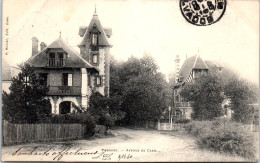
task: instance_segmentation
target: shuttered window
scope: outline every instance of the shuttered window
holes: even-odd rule
[[[72,74],[64,73],[63,74],[63,86],[72,86]]]

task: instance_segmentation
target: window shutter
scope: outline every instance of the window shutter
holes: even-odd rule
[[[68,86],[72,86],[72,74],[68,74]]]

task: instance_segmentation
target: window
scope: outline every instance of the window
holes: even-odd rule
[[[98,86],[102,86],[102,80],[101,76],[96,76],[95,80],[96,78],[95,82],[95,85]]]
[[[26,75],[26,76],[23,77],[23,81],[25,85],[30,85],[31,81],[30,82],[30,77]]]
[[[92,33],[91,38],[91,50],[93,51],[97,51],[98,49],[98,33]]]
[[[55,53],[50,53],[50,57],[51,59],[55,59]]]
[[[98,55],[97,54],[93,54],[92,58],[92,62],[95,64],[99,63],[98,62]]]
[[[40,73],[39,76],[40,80],[40,84],[43,85],[47,85],[47,83],[48,73]]]
[[[49,66],[55,66],[55,53],[49,53]]]
[[[63,74],[63,84],[62,82],[63,86],[72,86],[72,74],[64,73]]]
[[[64,54],[60,52],[58,53],[56,54],[58,54],[58,58],[60,58],[55,62],[57,62],[57,66],[63,66],[64,60]]]
[[[56,53],[52,52],[50,53],[49,54],[49,66],[54,67],[59,67],[64,66],[65,61],[64,60],[64,56],[65,56],[63,52],[60,52]]]
[[[98,38],[98,34],[97,33],[93,33],[92,36],[92,45],[95,46],[97,45]]]
[[[58,55],[59,59],[63,59],[64,58],[63,53],[58,53]]]
[[[101,85],[101,78],[99,77],[97,77],[97,85]]]

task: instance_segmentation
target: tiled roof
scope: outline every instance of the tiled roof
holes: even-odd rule
[[[48,50],[53,49],[62,49],[68,54],[68,58],[66,58],[64,67],[81,68],[94,68],[94,67],[82,58],[75,50],[65,43],[63,39],[61,38],[59,38],[53,42],[52,43],[37,54],[33,56],[26,61],[26,63],[31,65],[33,67],[46,67],[48,63]]]
[[[205,62],[209,68],[210,69],[224,68],[223,67],[223,66],[220,62],[213,60],[205,60]]]
[[[202,58],[198,55],[196,55],[196,59],[194,63],[193,69],[208,69],[208,67]]]
[[[4,60],[2,60],[2,79],[3,81],[10,80],[11,80],[12,77],[11,72],[11,66]]]
[[[2,81],[11,81],[12,77],[17,76],[21,70],[19,68],[12,66],[9,64],[3,59],[2,60]]]
[[[96,26],[101,33],[101,38],[99,40],[99,45],[104,46],[112,46],[112,45],[109,41],[107,35],[111,35],[112,34],[112,30],[108,28],[107,27],[106,32],[105,31],[100,22],[97,15],[95,14],[94,14],[92,19],[88,27],[81,27],[79,31],[79,33],[81,36],[84,32],[84,34],[83,38],[80,44],[79,43],[79,47],[81,45],[85,45],[85,43],[87,39],[89,36],[89,30],[93,28],[94,25],[96,25]],[[107,32],[109,33],[105,33]]]
[[[202,58],[198,55],[193,55],[195,56],[192,56],[186,59],[183,64],[179,72],[179,77],[182,78],[182,82],[179,82],[174,85],[177,86],[183,84],[189,76],[193,69],[201,69],[208,70],[209,68]]]
[[[77,33],[81,36],[79,37],[83,37],[86,32],[86,30],[89,28],[85,26],[81,26],[79,29],[79,33]],[[104,31],[107,37],[110,38],[112,34],[112,28],[108,28],[104,27]]]

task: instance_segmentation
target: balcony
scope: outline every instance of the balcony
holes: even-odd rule
[[[174,104],[176,105],[174,106],[179,107],[192,107],[193,102],[179,102]]]
[[[48,64],[49,67],[63,67],[65,64],[65,60],[64,59],[60,59],[50,58]]]
[[[50,86],[49,89],[48,95],[81,95],[81,86]]]

